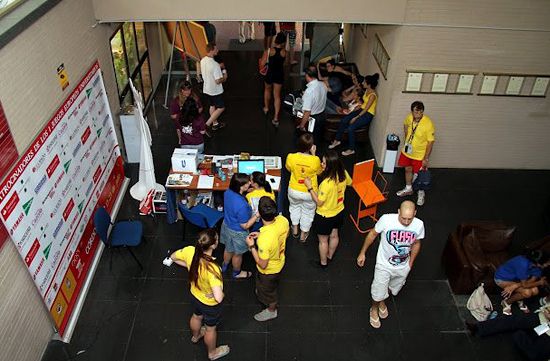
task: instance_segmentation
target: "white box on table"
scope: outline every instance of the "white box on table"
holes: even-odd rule
[[[172,166],[173,171],[180,172],[196,172],[198,164],[198,153],[197,149],[176,148],[173,153],[171,160]]]

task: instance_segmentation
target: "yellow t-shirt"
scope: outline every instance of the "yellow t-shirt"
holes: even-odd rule
[[[413,117],[411,113],[405,118],[404,124],[407,128],[407,133],[405,137],[405,143],[410,142],[412,146],[412,154],[405,153],[404,148],[402,149],[402,153],[409,158],[416,160],[423,160],[424,158],[428,142],[433,142],[435,139],[434,135],[435,133],[435,129],[431,120],[428,116],[424,115],[415,127],[415,132],[411,141],[410,137],[413,130]]]
[[[346,186],[351,185],[352,181],[346,170],[345,174],[346,178],[344,182],[336,182],[328,178],[323,180],[319,186],[318,199],[325,202],[320,206],[318,206],[316,212],[320,215],[328,218],[336,215],[344,209],[344,197]]]
[[[273,191],[269,193],[263,188],[259,188],[261,189],[256,189],[246,194],[246,198],[252,209],[253,213],[254,213],[258,210],[258,206],[260,198],[266,196],[270,198],[275,201],[275,195]]]
[[[376,111],[377,101],[377,97],[376,93],[372,93],[368,94],[366,92],[363,96],[363,104],[361,105],[361,109],[365,109],[367,105],[369,99],[372,95],[374,98],[374,99],[367,112],[373,115],[374,116]]]
[[[191,283],[190,288],[191,294],[197,298],[201,302],[206,305],[213,306],[218,304],[214,297],[212,289],[215,286],[221,286],[223,290],[223,284],[221,271],[218,265],[212,262],[212,271],[203,266],[204,260],[199,267],[197,287],[194,283]],[[175,256],[177,259],[185,262],[189,271],[195,251],[195,246],[188,246],[175,252]]]
[[[281,272],[282,269],[285,263],[285,254],[286,240],[289,230],[289,222],[283,215],[275,216],[274,223],[260,227],[260,233],[257,239],[257,244],[259,257],[263,260],[268,260],[267,268],[263,269],[257,266],[258,271],[263,274],[275,274]]]
[[[321,163],[319,157],[313,155],[301,153],[290,153],[287,157],[285,165],[286,169],[291,173],[289,184],[289,188],[302,192],[307,192],[307,188],[304,183],[304,179],[308,177],[311,178],[312,184],[312,188],[316,191],[318,186],[317,181],[317,175],[322,172]]]

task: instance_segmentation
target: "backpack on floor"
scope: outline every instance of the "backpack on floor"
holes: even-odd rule
[[[482,282],[474,291],[469,298],[466,305],[468,309],[474,318],[478,321],[486,321],[493,309],[493,307],[491,302],[484,290],[484,285]]]

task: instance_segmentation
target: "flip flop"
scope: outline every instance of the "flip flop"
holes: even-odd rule
[[[211,357],[209,355],[209,360],[216,360],[225,356],[230,352],[230,349],[228,345],[224,345],[217,347],[215,351],[215,355]]]
[[[248,271],[234,271],[232,277],[233,275],[233,279],[246,279],[251,278],[252,274],[252,272]],[[237,277],[241,272],[245,272],[246,276]]]
[[[388,314],[388,309],[387,307],[383,309],[380,306],[378,309],[378,314],[381,320],[382,319],[386,319],[388,317],[389,313]]]
[[[206,326],[202,325],[200,329],[199,334],[197,337],[193,336],[191,338],[191,342],[195,344],[199,342],[204,336],[206,332]]]
[[[381,327],[381,325],[380,318],[373,318],[369,310],[370,322],[370,323],[372,327],[377,329]]]

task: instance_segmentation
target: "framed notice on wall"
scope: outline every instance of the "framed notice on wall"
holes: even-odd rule
[[[111,210],[124,181],[122,161],[99,64],[96,62],[81,80],[8,174],[0,186],[0,218],[9,233],[60,333],[64,335],[67,324],[94,257],[99,241],[93,227],[92,216],[97,206],[101,205]]]

